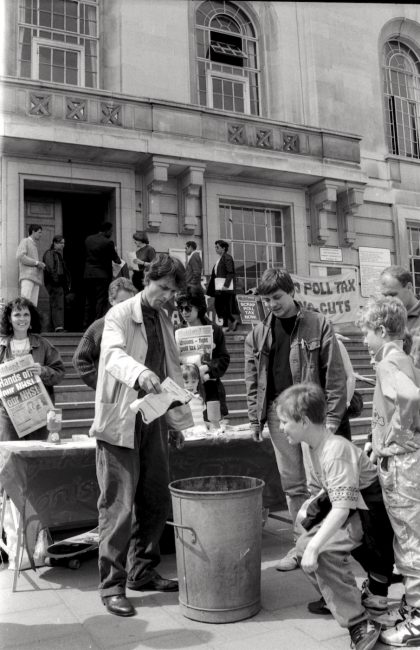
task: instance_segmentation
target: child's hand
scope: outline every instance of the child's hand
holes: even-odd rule
[[[169,433],[169,444],[173,447],[179,450],[183,448],[185,441],[185,437],[182,431],[170,430]]]
[[[210,379],[209,372],[209,366],[206,364],[199,366],[200,378],[203,383],[209,380]]]
[[[318,560],[319,550],[311,548],[309,543],[303,554],[301,561],[301,568],[307,573],[313,573],[317,569],[318,565]]]

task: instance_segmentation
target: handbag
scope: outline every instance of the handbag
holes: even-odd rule
[[[352,418],[356,418],[360,416],[362,412],[363,408],[363,399],[362,395],[359,391],[355,390],[347,411],[348,416]]]

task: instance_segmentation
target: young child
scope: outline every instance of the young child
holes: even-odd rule
[[[381,642],[402,647],[420,644],[420,413],[420,371],[415,368],[413,360],[403,348],[407,325],[406,309],[398,298],[379,298],[368,302],[363,310],[358,323],[362,330],[376,369],[376,383],[373,400],[372,423],[372,445],[374,455],[377,459],[378,472],[385,504],[394,532],[394,552],[397,571],[403,575],[405,594],[399,611],[403,620],[381,634]]]
[[[191,409],[194,422],[194,434],[207,434],[207,428],[204,419],[205,402],[203,397],[204,393],[200,377],[199,368],[194,364],[189,363],[181,365],[182,376],[184,381],[184,387],[191,392],[194,396],[188,403]]]
[[[285,390],[276,401],[277,411],[280,422],[280,430],[291,444],[306,443],[309,447],[309,459],[314,473],[323,489],[320,494],[303,505],[298,518],[305,531],[298,539],[296,547],[301,567],[317,590],[321,593],[327,606],[340,626],[348,628],[353,646],[356,650],[370,650],[375,645],[381,630],[381,613],[386,616],[388,606],[386,597],[394,562],[392,547],[393,532],[385,510],[375,467],[363,452],[343,437],[331,434],[326,427],[326,402],[323,390],[313,383],[295,385]],[[360,593],[349,565],[344,559],[352,552],[369,575]],[[309,515],[318,500],[324,504],[315,517],[313,510],[311,522]]]

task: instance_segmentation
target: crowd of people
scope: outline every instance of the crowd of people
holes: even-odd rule
[[[266,269],[256,290],[268,309],[268,316],[248,333],[245,339],[245,379],[250,429],[257,445],[267,424],[293,526],[294,546],[277,564],[278,571],[303,570],[320,594],[320,601],[307,604],[311,612],[332,614],[340,625],[348,629],[355,650],[371,650],[380,636],[382,643],[404,647],[420,642],[420,519],[418,510],[420,443],[420,372],[419,368],[420,304],[413,290],[411,273],[395,265],[382,271],[378,293],[361,308],[358,322],[377,374],[373,398],[371,438],[363,451],[351,442],[349,411],[356,382],[346,351],[326,317],[314,309],[305,309],[295,300],[293,279],[286,269]],[[205,291],[201,282],[202,265],[195,241],[186,242],[186,269],[179,259],[166,254],[156,254],[144,233],[135,232],[136,250],[131,259],[132,281],[122,276],[112,281],[112,263],[122,264],[111,238],[110,223],[86,240],[87,321],[91,319],[72,361],[83,381],[95,391],[95,417],[90,432],[97,442],[100,595],[109,613],[131,617],[136,610],[126,595],[126,587],[136,590],[178,591],[177,581],[164,578],[156,571],[160,561],[159,542],[169,510],[168,442],[179,443],[184,431],[206,420],[205,405],[218,401],[222,418],[228,414],[222,378],[230,363],[224,332],[236,330],[239,319],[235,298],[235,269],[226,241],[218,240],[214,245],[220,258],[213,268],[207,292],[214,300],[222,328],[208,319]],[[0,326],[0,364],[30,352],[34,359],[31,371],[39,376],[49,392],[64,377],[64,366],[56,348],[42,336],[36,302],[43,271],[53,304],[59,305],[69,281],[62,255],[64,239],[57,235],[40,263],[37,256],[38,226],[31,226],[29,235],[18,248],[21,296],[5,305]],[[181,365],[168,306],[176,304],[181,327],[212,325],[213,357],[197,366]],[[148,424],[129,407],[136,398],[163,391],[161,385],[166,376],[193,392],[192,408],[181,404]],[[405,592],[399,607],[391,611],[387,599],[389,586],[401,575]],[[18,438],[4,407],[0,408],[0,440],[14,440]],[[352,554],[368,575],[359,591],[348,560]],[[26,438],[46,438],[46,431],[40,429]],[[62,327],[59,306],[55,329]]]

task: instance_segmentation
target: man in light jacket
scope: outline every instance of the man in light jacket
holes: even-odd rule
[[[147,426],[139,415],[132,412],[129,406],[134,400],[147,394],[161,392],[161,383],[167,375],[183,387],[180,365],[171,322],[162,309],[185,284],[185,269],[178,259],[162,253],[153,260],[145,276],[146,288],[134,297],[114,306],[106,315],[100,355],[95,405],[95,417],[90,433],[97,438],[97,474],[100,491],[98,504],[99,516],[99,555],[100,591],[103,602],[109,612],[121,616],[135,615],[134,607],[125,595],[126,586],[133,590],[178,591],[178,581],[164,579],[154,570],[160,561],[159,542],[169,510],[168,426],[177,432],[194,425],[189,406],[181,406],[171,410]]]
[[[19,274],[20,296],[29,299],[36,307],[38,302],[39,290],[43,283],[43,272],[45,265],[39,258],[38,243],[42,234],[42,226],[35,224],[29,225],[29,236],[21,241],[16,252],[16,257],[19,262]]]

